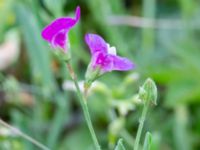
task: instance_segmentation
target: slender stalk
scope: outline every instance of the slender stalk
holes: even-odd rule
[[[145,82],[141,88],[140,86],[139,94],[139,98],[144,102],[144,106],[143,108],[141,117],[139,121],[139,125],[138,130],[136,136],[135,144],[134,146],[134,150],[138,150],[139,148],[139,144],[142,132],[142,131],[144,124],[145,119],[147,114],[148,108],[150,104],[151,103],[155,105],[157,104],[157,88],[155,83],[152,79],[148,78]]]
[[[138,150],[139,148],[139,144],[142,132],[142,128],[143,130],[144,123],[148,109],[149,105],[149,102],[146,102],[146,105],[145,103],[143,108],[141,117],[139,121],[139,125],[138,130],[136,136],[134,147],[134,150]]]
[[[70,64],[71,63],[67,62],[67,67],[69,71],[71,77],[75,85],[77,91],[76,91],[81,105],[84,115],[88,127],[94,143],[96,150],[101,150],[100,146],[97,139],[93,126],[91,121],[89,112],[86,99],[85,98],[82,93],[78,84],[76,76],[73,69]]]
[[[37,141],[31,137],[25,134],[18,129],[10,125],[1,119],[0,120],[0,124],[1,124],[12,131],[13,132],[18,135],[29,141],[34,144],[38,147],[43,150],[51,150],[49,148]]]

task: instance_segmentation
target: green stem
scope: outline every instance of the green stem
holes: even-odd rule
[[[71,77],[75,85],[77,91],[76,91],[81,105],[84,115],[88,127],[94,143],[96,150],[101,150],[100,146],[99,144],[94,130],[93,127],[90,117],[89,111],[88,109],[87,102],[81,91],[77,81],[77,79],[72,67],[71,66],[69,62],[67,62],[67,67],[69,71]]]
[[[37,141],[31,137],[23,133],[18,129],[12,126],[5,122],[1,119],[0,120],[0,124],[1,124],[12,131],[13,132],[18,135],[29,141],[39,147],[40,149],[45,150],[51,150],[49,148]]]
[[[141,137],[142,131],[144,124],[144,123],[148,109],[149,105],[149,104],[148,100],[144,105],[142,112],[141,119],[140,117],[138,131],[137,132],[134,146],[134,150],[138,150],[139,146],[140,139]]]

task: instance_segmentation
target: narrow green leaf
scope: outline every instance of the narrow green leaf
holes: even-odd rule
[[[124,140],[120,139],[119,138],[116,148],[115,146],[115,150],[126,150],[122,142]]]
[[[151,149],[152,141],[152,136],[150,132],[147,132],[145,138],[143,149],[144,150],[150,150]]]
[[[17,19],[18,19],[21,31],[22,31],[25,42],[30,63],[34,82],[48,88],[48,89],[52,89],[56,88],[54,79],[50,66],[50,61],[51,63],[50,57],[49,50],[42,39],[40,35],[41,28],[40,30],[38,23],[38,22],[34,15],[26,6],[22,4],[18,4],[16,7]]]
[[[191,143],[191,137],[188,129],[189,125],[189,114],[188,109],[187,107],[183,105],[179,105],[174,109],[175,113],[174,120],[173,134],[175,147],[177,150],[191,150],[193,149]],[[184,145],[183,143],[184,141]]]
[[[154,29],[150,28],[143,28],[142,31],[142,47],[144,55],[153,52],[154,48],[155,44],[154,46],[155,40],[155,33]],[[156,6],[156,0],[143,0],[143,17],[154,19],[155,18]]]

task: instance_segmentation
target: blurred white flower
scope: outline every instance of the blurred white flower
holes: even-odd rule
[[[125,77],[124,82],[124,83],[128,85],[133,83],[139,80],[140,76],[140,74],[136,72],[135,72],[133,73],[132,73]]]
[[[101,91],[106,93],[107,89],[108,90],[106,86],[104,86],[106,85],[98,81],[94,81],[91,86],[88,92],[89,96],[90,95],[92,91]],[[75,85],[74,85],[73,81],[67,80],[63,83],[62,88],[65,90],[72,91],[76,91]],[[84,92],[84,81],[82,80],[78,82],[78,84],[80,88],[81,92]]]
[[[16,134],[7,128],[5,127],[0,127],[0,136],[4,137],[8,137],[9,136],[13,137],[18,136]]]
[[[19,47],[19,38],[18,34],[16,30],[13,30],[9,31],[6,35],[4,43],[3,42],[0,46],[0,70],[4,70],[5,69],[16,61],[19,55],[20,50]]]
[[[72,91],[76,91],[76,89],[73,81],[67,80],[63,82],[65,83],[62,84],[63,89],[65,90]],[[83,81],[79,81],[78,84],[82,93],[84,90],[84,81],[82,80]]]

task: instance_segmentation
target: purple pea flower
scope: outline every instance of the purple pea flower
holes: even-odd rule
[[[96,70],[94,69],[99,68],[100,70],[100,74],[101,74],[115,70],[122,71],[126,71],[130,70],[134,68],[134,64],[128,59],[123,57],[117,56],[115,47],[110,47],[110,45],[109,44],[105,42],[103,38],[96,34],[86,34],[85,36],[85,40],[90,50],[92,56],[91,61],[89,66],[89,70]],[[90,72],[92,71],[88,71]]]
[[[48,41],[54,49],[55,48],[61,49],[66,53],[70,45],[69,46],[68,35],[69,30],[75,26],[79,20],[80,18],[80,9],[79,5],[76,9],[75,16],[75,18],[65,17],[58,18],[56,19],[48,25],[43,29],[41,34],[44,40]]]

